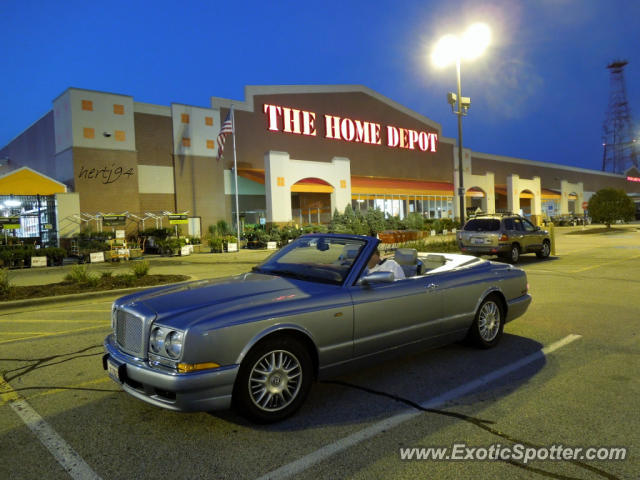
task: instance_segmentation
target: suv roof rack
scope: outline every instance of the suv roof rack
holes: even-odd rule
[[[521,216],[518,214],[516,214],[512,212],[500,212],[490,213],[482,211],[480,212],[476,212],[468,215],[468,218],[472,218],[486,216],[494,216],[498,217],[511,216]]]

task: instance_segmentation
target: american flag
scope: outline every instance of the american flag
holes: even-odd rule
[[[234,134],[233,123],[233,108],[232,106],[227,115],[225,120],[222,124],[220,131],[217,138],[218,148],[218,160],[222,159],[223,153],[226,134]]]

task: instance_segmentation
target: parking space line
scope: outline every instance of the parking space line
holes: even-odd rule
[[[49,451],[62,467],[72,478],[80,480],[87,480],[89,479],[100,480],[100,478],[70,445],[66,443],[50,425],[0,376],[0,399],[9,403],[14,412],[18,415],[25,425],[35,434],[38,439]]]
[[[633,259],[640,258],[640,255],[634,255],[636,256],[626,257],[621,259],[608,262],[600,263],[602,264],[592,265],[576,270],[571,271],[570,273],[580,273],[586,271],[604,266],[607,266],[619,263],[626,262]]]
[[[380,421],[350,435],[336,441],[262,476],[257,480],[264,480],[285,479],[300,473],[320,462],[330,457],[377,435],[383,431],[393,428],[411,419],[423,414],[423,412],[412,409],[407,409],[400,413]],[[541,359],[559,349],[581,338],[581,335],[572,334],[548,346],[517,361],[446,392],[436,397],[420,403],[421,408],[428,409],[440,407],[453,400],[469,394],[491,382],[495,381]]]
[[[13,320],[9,319],[5,319],[0,323],[5,324],[30,323],[73,323],[96,324],[100,323],[109,325],[109,320],[80,320],[58,319],[17,319]]]
[[[57,311],[69,312],[88,313],[98,313],[96,312],[103,313],[110,313],[112,309],[78,309],[68,308],[70,309],[60,310]]]
[[[59,332],[52,332],[48,334],[40,334],[28,337],[0,341],[0,344],[4,344],[18,341],[22,340],[33,339],[45,338],[73,333],[81,332],[94,329],[102,328],[106,328],[110,327],[106,324],[104,325],[100,325],[89,327],[77,329],[67,330]]]

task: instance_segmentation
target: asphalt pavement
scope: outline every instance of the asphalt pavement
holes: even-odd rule
[[[568,235],[582,227],[558,229],[557,256],[546,261],[523,255],[520,265],[527,273],[534,302],[524,316],[508,324],[500,346],[484,352],[458,344],[389,360],[314,386],[308,400],[299,413],[278,425],[255,426],[231,412],[180,414],[150,406],[123,393],[106,375],[101,367],[102,340],[109,331],[110,297],[61,300],[54,304],[0,310],[0,445],[0,478],[23,479],[93,478],[116,479],[169,477],[176,478],[412,479],[417,478],[473,479],[484,478],[637,479],[640,471],[640,315],[640,230],[630,225],[621,232],[593,235]],[[401,460],[401,448],[451,447],[461,443],[474,450],[521,445],[534,449],[559,445],[581,448],[614,446],[628,448],[626,460],[533,460]],[[240,252],[235,259],[207,254],[152,260],[152,273],[179,273],[204,278],[228,271],[243,272],[269,252]],[[64,270],[41,277],[64,276]],[[108,265],[99,268],[128,268]]]

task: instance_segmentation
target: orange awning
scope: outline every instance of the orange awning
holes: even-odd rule
[[[394,195],[430,195],[453,196],[453,184],[445,182],[434,182],[415,180],[378,177],[351,176],[351,192],[355,197],[359,194]],[[291,192],[298,192],[330,193],[334,191],[333,187],[320,179],[314,178],[306,178],[291,186]],[[265,184],[265,171],[260,169],[238,168],[238,175],[247,179],[261,184]]]
[[[326,182],[320,179],[314,178],[306,178],[297,182],[291,186],[291,191],[294,192],[319,193],[332,193],[334,190],[334,188]]]
[[[378,177],[351,176],[351,185],[352,195],[363,194],[373,194],[406,195],[410,196],[415,195],[428,195],[453,196],[453,184],[444,182],[433,182],[417,180],[401,179]]]
[[[265,171],[258,169],[254,169],[238,168],[238,175],[242,177],[260,184],[265,184]]]

